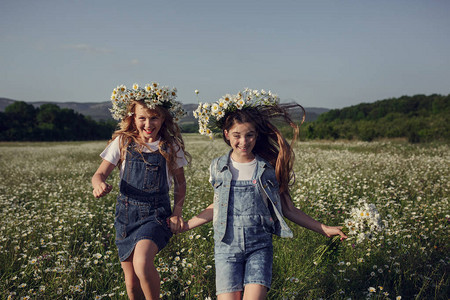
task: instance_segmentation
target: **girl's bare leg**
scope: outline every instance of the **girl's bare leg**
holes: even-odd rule
[[[125,278],[125,282],[128,296],[130,300],[143,300],[145,299],[144,294],[141,288],[139,280],[135,273],[133,265],[133,257],[134,251],[128,258],[128,259],[120,263],[124,272]]]
[[[241,298],[242,293],[241,291],[237,291],[237,292],[224,293],[217,295],[217,299],[220,300],[240,300]]]
[[[261,300],[266,298],[267,293],[268,289],[264,286],[259,284],[247,284],[244,289],[244,295],[243,300],[254,300],[256,299]]]
[[[145,239],[138,242],[135,247],[133,259],[133,263],[134,271],[140,283],[141,288],[146,300],[155,299],[159,299],[160,293],[160,277],[154,265],[154,259],[158,251],[158,248],[154,242],[150,240]]]

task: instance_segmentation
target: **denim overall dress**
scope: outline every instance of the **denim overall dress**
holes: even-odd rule
[[[120,184],[120,193],[117,199],[114,225],[116,230],[116,243],[118,250],[120,261],[126,260],[132,252],[137,242],[143,239],[148,239],[153,241],[158,247],[158,251],[165,247],[172,235],[171,231],[166,223],[166,219],[171,216],[171,210],[169,193],[169,189],[166,172],[166,161],[162,155],[158,151],[150,153],[139,153],[132,145],[128,149],[122,178]]]
[[[270,211],[263,201],[256,176],[258,167],[256,169],[252,180],[232,180],[231,183],[228,204],[228,209],[225,234],[222,240],[215,240],[215,247],[216,283],[216,294],[239,291],[242,291],[246,284],[259,284],[270,288],[272,273],[273,255],[272,236],[273,228],[268,228],[264,221],[265,218],[270,218]]]

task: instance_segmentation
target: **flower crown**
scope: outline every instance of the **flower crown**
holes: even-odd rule
[[[228,113],[245,108],[261,106],[274,106],[279,104],[279,97],[269,91],[267,92],[263,90],[259,91],[246,88],[234,95],[227,94],[212,104],[206,103],[200,103],[197,109],[193,113],[194,117],[198,119],[199,129],[199,133],[202,135],[206,135],[212,138],[214,129],[220,128],[220,120]]]
[[[156,106],[161,106],[167,109],[171,114],[175,122],[178,122],[186,113],[182,107],[181,103],[174,100],[177,96],[177,89],[173,88],[171,89],[165,86],[161,87],[155,81],[150,84],[146,84],[145,88],[141,88],[137,83],[133,85],[132,89],[127,89],[125,85],[118,85],[113,91],[111,97],[112,105],[112,109],[110,109],[113,118],[117,120],[121,120],[127,116],[131,116],[133,113],[128,111],[128,105],[134,100],[138,101],[143,99],[148,109],[155,109]]]

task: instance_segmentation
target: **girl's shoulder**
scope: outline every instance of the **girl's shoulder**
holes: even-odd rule
[[[224,155],[219,157],[213,158],[210,164],[209,171],[210,169],[210,176],[215,176],[216,173],[217,175],[218,170],[221,170],[226,163],[228,158],[228,155]]]
[[[126,136],[123,134],[119,134],[115,136],[114,135],[111,141],[110,140],[110,144],[122,145],[124,140],[126,140]]]
[[[121,154],[121,148],[120,141],[119,137],[116,137],[112,140],[111,140],[104,150],[100,155],[102,158],[106,160],[115,165],[117,165],[120,160]]]
[[[108,143],[108,144],[106,148],[109,149],[114,149],[119,148],[120,150],[120,145],[121,137],[119,136],[115,136],[117,137],[113,137]]]
[[[113,137],[113,138],[109,143],[107,147],[108,148],[112,151],[115,151],[122,152],[122,151],[124,147],[126,151],[127,149],[125,148],[130,148],[139,147],[139,145],[134,142],[133,139],[128,136],[124,134],[120,134],[118,135]]]
[[[229,157],[230,153],[227,153],[219,157],[214,158],[211,163],[211,166],[218,166],[222,167],[228,164]]]
[[[256,159],[259,163],[261,163],[265,164],[265,168],[268,169],[273,169],[273,170],[275,169],[273,165],[268,161],[259,155],[257,155],[259,154],[255,155]]]

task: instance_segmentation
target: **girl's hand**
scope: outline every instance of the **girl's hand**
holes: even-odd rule
[[[184,223],[184,228],[182,228],[181,233],[185,232],[191,229],[189,225],[189,221],[188,221]]]
[[[112,189],[112,185],[110,185],[104,182],[103,182],[94,187],[93,191],[93,195],[97,198],[103,197],[104,196],[108,194]]]
[[[182,226],[180,226],[180,231],[179,229],[178,233],[183,233],[190,230],[191,229],[189,225],[189,221],[184,221]],[[170,218],[167,218],[167,225],[170,226]]]
[[[341,226],[329,226],[323,225],[322,227],[324,234],[328,237],[339,235],[341,241],[347,238],[347,237],[343,231],[342,230],[343,227]]]
[[[185,227],[188,224],[186,224],[181,216],[173,215],[171,217],[167,219],[168,226],[169,226],[172,232],[172,233],[177,234],[183,232]]]
[[[107,194],[112,190],[112,186],[106,183],[106,179],[107,179],[109,175],[115,167],[115,165],[105,160],[103,160],[96,172],[93,176],[91,180],[92,185],[93,189],[93,195],[97,198],[99,198],[106,195]]]

